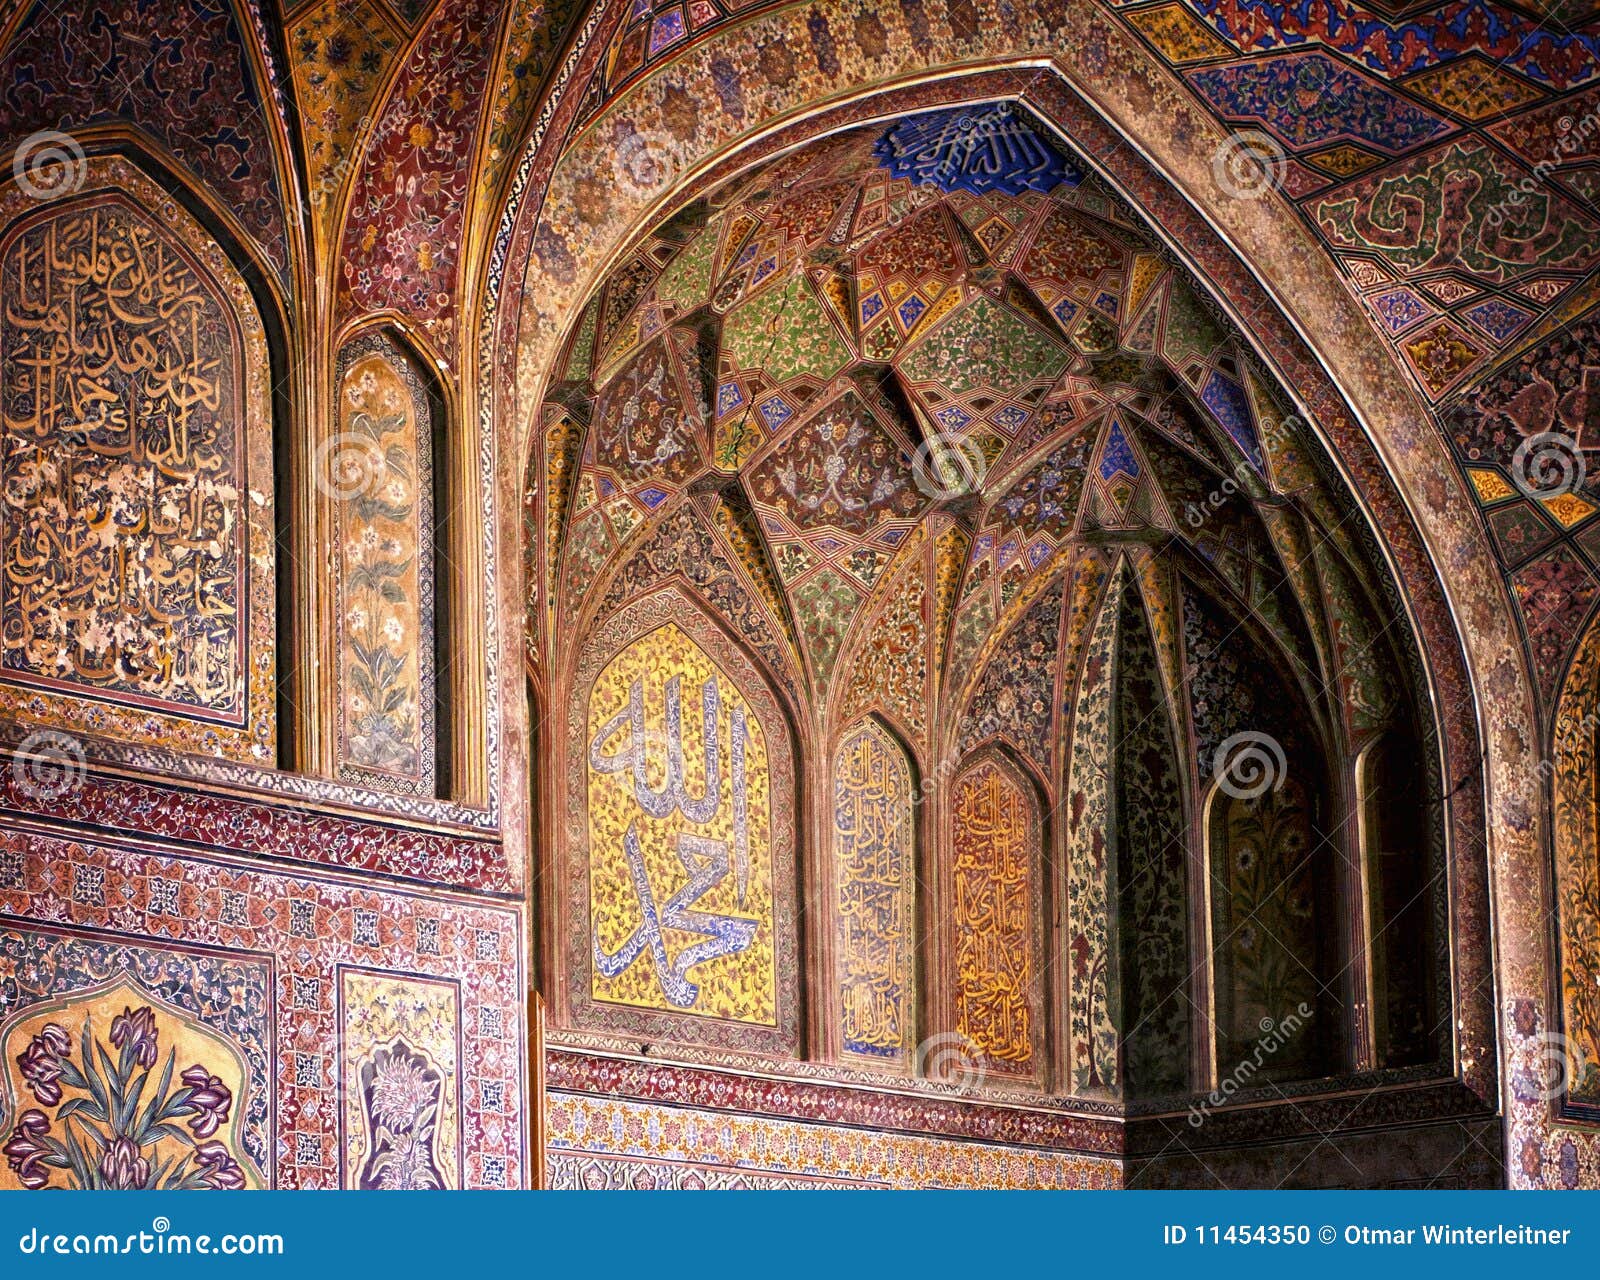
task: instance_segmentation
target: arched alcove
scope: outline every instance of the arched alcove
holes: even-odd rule
[[[1027,105],[1007,100],[914,115],[827,135],[707,190],[633,245],[574,320],[540,413],[540,476],[530,487],[529,626],[552,669],[600,670],[592,636],[631,609],[711,615],[795,717],[797,959],[816,1043],[788,1060],[781,1037],[705,1030],[665,1006],[616,1021],[610,994],[555,1013],[554,1040],[601,1022],[656,1029],[678,1055],[739,1048],[779,1072],[829,1058],[868,1075],[887,1066],[939,1083],[926,1062],[952,1045],[989,1091],[1043,1092],[1141,1113],[1210,1090],[1288,1018],[1304,1030],[1254,1085],[1315,1092],[1354,1070],[1421,1063],[1384,1045],[1377,1063],[1356,987],[1401,976],[1449,984],[1447,956],[1391,929],[1393,885],[1369,899],[1342,779],[1355,742],[1413,722],[1430,703],[1418,643],[1387,563],[1374,553],[1345,477],[1249,342],[1121,196]],[[902,870],[881,875],[927,960],[913,976],[895,941],[876,940],[892,971],[865,973],[864,934],[841,934],[841,853],[858,849],[867,791],[876,803],[873,850],[929,865],[932,890],[919,913]],[[589,824],[596,798],[571,782],[600,724],[567,692],[568,839],[609,852],[587,881],[627,897],[626,833]],[[589,947],[567,882],[563,982],[572,993],[620,955],[621,934]],[[891,1042],[864,1049],[837,1017],[846,980],[893,1002]],[[1217,795],[1241,740],[1265,750],[1275,773],[1264,793]],[[663,688],[606,724],[647,723],[658,698],[667,742],[694,719]],[[1016,161],[996,171],[945,145],[962,120]],[[1429,808],[1416,846],[1433,885],[1443,871],[1442,810]],[[1375,927],[1409,960],[1354,978]],[[660,862],[661,894],[694,882],[693,867]],[[1432,764],[1407,756],[1421,794],[1443,794]],[[1438,888],[1412,916],[1444,908]]]

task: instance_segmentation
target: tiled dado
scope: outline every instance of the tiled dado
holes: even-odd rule
[[[106,1047],[112,1069],[132,1026],[148,1027],[156,1072],[170,1051],[178,1073],[199,1065],[231,1095],[226,1119],[209,1135],[223,1185],[319,1188],[393,1185],[515,1188],[529,1184],[523,1088],[522,908],[434,891],[425,894],[358,877],[134,843],[76,840],[14,827],[0,833],[0,1124],[10,1141],[21,1116],[41,1116],[55,1128],[72,1093],[37,1062],[65,1040],[75,1063],[85,1034]],[[66,1172],[9,1160],[0,1170],[0,1186],[46,1175],[62,1186]],[[122,1174],[158,1167],[177,1149],[153,1138],[150,1148],[123,1161]],[[19,1058],[43,1035],[31,1075]]]
[[[723,1113],[657,1103],[551,1091],[546,1108],[546,1185],[554,1189],[871,1187],[911,1189],[1109,1189],[1122,1185],[1118,1160],[1066,1152],[906,1133],[857,1129],[775,1117]]]

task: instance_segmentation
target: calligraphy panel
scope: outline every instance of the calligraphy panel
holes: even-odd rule
[[[990,753],[968,767],[957,780],[952,796],[953,900],[956,1030],[983,1055],[988,1073],[1034,1080],[1038,1070],[1040,968],[1037,953],[1039,909],[1038,865],[1041,848],[1041,816],[1031,788],[1006,764]]]
[[[369,335],[346,346],[339,361],[339,432],[325,452],[337,531],[334,547],[338,640],[339,775],[340,779],[409,794],[433,794],[436,777],[432,433],[433,420],[428,391],[414,362],[384,335]]]
[[[669,623],[637,641],[605,668],[592,693],[589,706],[591,902],[594,924],[594,993],[599,1000],[661,1009],[675,1009],[770,1025],[774,1018],[768,768],[764,736],[736,686],[676,626]]]
[[[594,632],[583,652],[569,710],[570,847],[579,860],[567,882],[576,886],[566,904],[570,1008],[589,1025],[744,1049],[791,1053],[797,1048],[798,982],[793,899],[793,775],[787,736],[776,703],[741,651],[676,590],[640,600]]]
[[[0,410],[4,440],[0,471],[0,625],[3,630],[0,705],[38,719],[148,746],[259,761],[274,755],[272,447],[265,335],[246,285],[213,240],[172,200],[119,159],[92,164],[82,197],[40,205],[14,186],[0,196],[0,294]]]
[[[834,770],[834,823],[837,926],[836,938],[842,1049],[845,1055],[884,1065],[903,1065],[915,1039],[914,968],[914,830],[911,770],[904,751],[876,724],[868,720],[849,733],[839,747]]]

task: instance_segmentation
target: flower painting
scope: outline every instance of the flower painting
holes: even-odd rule
[[[14,1020],[2,1038],[7,1065],[3,1120],[6,1185],[29,1189],[130,1190],[237,1189],[262,1185],[259,1173],[239,1149],[237,1127],[243,1073],[230,1047],[125,982],[112,990],[80,996]]]
[[[343,1081],[343,1183],[348,1190],[451,1190],[462,1185],[461,1085],[459,1063],[460,993],[454,983],[400,977],[350,968],[341,973],[341,1077]]]
[[[361,339],[345,352],[340,390],[340,431],[321,451],[319,482],[337,508],[336,582],[339,593],[339,680],[341,776],[346,780],[410,794],[431,794],[435,773],[434,722],[431,425],[428,395],[413,365],[385,338]]]
[[[432,1141],[438,1118],[442,1077],[423,1057],[413,1051],[401,1040],[375,1054],[361,1069],[360,1086],[370,1137],[370,1155],[358,1181],[362,1190],[436,1190],[442,1188],[442,1176],[433,1159]]]

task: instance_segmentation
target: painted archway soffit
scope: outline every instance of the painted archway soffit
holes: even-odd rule
[[[1500,566],[1519,575],[1509,587],[1523,611],[1530,649],[1554,680],[1594,598],[1594,491],[1545,491],[1516,483],[1528,461],[1515,455],[1523,437],[1494,426],[1507,387],[1485,395],[1485,384],[1520,348],[1544,342],[1548,362],[1571,357],[1570,321],[1592,298],[1594,202],[1582,176],[1600,145],[1592,14],[1566,32],[1553,25],[1508,62],[1506,43],[1474,18],[1451,24],[1444,10],[1399,20],[1353,9],[1324,29],[1273,25],[1255,5],[1203,10],[1168,3],[1095,14],[1068,42],[1103,73],[1117,62],[1154,55],[1185,83],[1174,118],[1182,133],[1199,106],[1234,148],[1215,153],[1220,178],[1276,190],[1246,207],[1286,198],[1366,326],[1377,333],[1422,399],[1467,424],[1448,438],[1485,513]],[[631,176],[641,155],[671,173],[705,152],[704,143],[822,90],[823,83],[892,76],[896,48],[915,50],[923,65],[983,38],[960,41],[960,13],[831,14],[787,11],[711,19],[676,41],[670,7],[661,16],[635,8],[583,99],[582,122],[550,184],[538,235],[552,265],[563,267],[560,170],[591,145],[606,144]],[[717,100],[691,103],[691,83],[713,84]],[[1532,30],[1533,19],[1506,8],[1507,30]],[[644,61],[630,71],[632,36],[643,38]],[[1548,600],[1550,580],[1559,582],[1560,605]],[[523,387],[539,372],[522,364]],[[1008,32],[1012,49],[1030,33]]]
[[[898,542],[898,553],[869,565],[847,545],[841,562],[832,543],[846,522],[867,543],[922,518],[921,510],[896,517],[891,511],[868,518],[850,494],[852,485],[883,494],[885,504],[894,489],[892,469],[887,480],[848,469],[816,467],[817,475],[836,477],[838,512],[824,513],[826,530],[808,526],[781,472],[792,462],[798,478],[804,450],[788,450],[780,444],[825,421],[838,405],[853,402],[847,429],[862,431],[861,458],[870,461],[877,452],[869,444],[874,431],[903,443],[923,439],[946,408],[967,418],[946,429],[1016,436],[1028,442],[1015,449],[1008,440],[997,440],[995,483],[1008,493],[1038,469],[1043,456],[1060,444],[1082,446],[1076,463],[1060,459],[1060,470],[1089,471],[1095,489],[1094,520],[1106,524],[1138,525],[1160,509],[1172,512],[1170,500],[1156,493],[1158,472],[1181,481],[1182,469],[1170,460],[1187,458],[1195,468],[1209,465],[1203,459],[1231,458],[1248,469],[1249,430],[1236,437],[1201,397],[1176,395],[1173,414],[1163,416],[1151,387],[1132,387],[1114,404],[1052,415],[1035,412],[1049,400],[1058,374],[1065,384],[1076,376],[1081,390],[1119,380],[1105,365],[1112,353],[1096,339],[1087,351],[1072,344],[1081,317],[1073,291],[1082,287],[1088,310],[1103,295],[1118,322],[1106,322],[1119,338],[1125,316],[1130,334],[1156,297],[1170,310],[1177,264],[1150,251],[1129,210],[1102,183],[1062,180],[1067,168],[1040,159],[1034,167],[1052,190],[1046,199],[1027,191],[974,192],[934,188],[916,201],[906,199],[918,186],[889,172],[905,156],[876,157],[877,144],[934,127],[937,109],[853,133],[828,134],[828,119],[809,122],[823,138],[758,171],[742,174],[726,192],[712,194],[693,216],[671,219],[642,248],[646,257],[663,250],[652,267],[627,255],[577,327],[578,346],[561,369],[564,389],[595,374],[599,394],[554,397],[540,419],[553,472],[543,480],[558,515],[543,545],[548,549],[565,542],[575,553],[564,569],[578,568],[585,585],[576,592],[563,586],[564,601],[537,601],[540,608],[584,605],[584,615],[562,614],[561,635],[585,632],[582,616],[602,618],[661,579],[683,580],[682,565],[738,561],[733,543],[717,543],[706,520],[692,535],[684,533],[697,548],[716,545],[716,556],[673,553],[667,533],[732,487],[754,510],[764,513],[756,532],[781,593],[817,578],[830,564],[837,578],[857,580],[860,594],[877,593],[874,603],[860,609],[855,634],[881,636],[885,630],[908,656],[911,690],[887,708],[881,699],[871,706],[918,742],[914,705],[919,669],[924,690],[950,667],[944,645],[961,650],[961,663],[975,669],[989,665],[987,649],[969,663],[969,649],[986,643],[986,635],[1002,646],[1018,635],[1021,645],[1013,645],[1025,666],[1031,642],[1018,622],[1059,580],[1060,563],[1008,556],[1007,565],[1037,570],[1033,585],[988,597],[1002,606],[952,629],[952,610],[970,602],[962,588],[976,536],[986,528],[980,510],[931,522]],[[1325,407],[1337,448],[1381,509],[1387,536],[1405,562],[1404,576],[1430,598],[1418,603],[1447,667],[1453,626],[1423,553],[1380,467],[1350,415],[1340,413],[1323,374],[1294,341],[1281,317],[1264,308],[1259,311],[1264,340],[1286,359],[1289,382]],[[1009,330],[1053,336],[1031,358],[1044,372],[1036,379],[1026,373],[1030,361],[1007,355],[1000,381],[1012,389],[993,395],[982,378],[937,366],[929,378],[909,377],[904,403],[877,404],[877,392],[894,401],[893,388],[834,369],[835,360],[857,366],[857,348],[896,309],[908,304],[918,312],[893,323],[902,351],[883,362],[916,371],[923,352],[940,344],[926,343],[919,325],[931,336],[948,325],[974,325],[982,315],[982,335],[964,344],[979,361],[995,353],[977,348],[1022,349],[1004,336]],[[1264,391],[1256,370],[1235,351],[1225,356],[1227,321],[1207,318],[1191,296],[1175,303],[1189,318],[1156,331],[1175,336],[1175,351],[1187,352],[1209,328],[1214,337],[1200,344],[1203,358],[1180,357],[1196,388],[1211,387],[1213,407],[1222,388],[1250,386],[1249,397]],[[776,365],[761,354],[767,350],[758,337],[753,360],[742,357],[742,310],[762,312],[781,326],[786,312],[776,301],[788,295],[790,307],[818,309],[821,336],[806,349],[828,366],[823,372],[788,367],[794,348],[788,348]],[[1057,255],[1044,255],[1045,268],[1034,269],[1039,229],[1057,224],[1092,249],[1095,233],[1115,240],[1086,280],[1059,281],[1046,293]],[[1033,703],[1053,704],[1054,696],[994,699],[989,710],[979,710],[972,740],[976,744],[997,730],[1026,756],[1028,744],[1041,740]],[[923,251],[895,255],[900,285],[889,307],[871,305],[882,266],[876,248],[931,221]],[[1449,704],[1454,759],[1477,759],[1471,707],[1459,698],[1464,672],[1442,675],[1441,700]],[[1206,238],[1191,209],[1171,200],[1150,200],[1154,188],[1133,191],[1150,217],[1170,227],[1181,243],[1195,244]],[[819,650],[841,672],[872,640],[816,643],[818,636],[802,635],[802,672],[815,677]],[[1249,288],[1238,264],[1219,257],[1208,265],[1221,290],[1248,303]],[[1075,613],[1093,613],[1097,579],[1113,566],[1104,558],[1081,567]],[[1170,636],[1171,616],[1158,621],[1156,612],[1168,589],[1134,557],[1153,624]],[[795,598],[788,612],[805,632],[844,611],[832,601],[821,607]],[[1076,496],[1061,504],[1064,514],[1044,513],[1058,495],[1047,492],[1028,520],[1063,520],[1074,532],[1082,509]],[[852,275],[842,315],[834,307],[828,272],[817,280],[810,269],[825,264]],[[747,455],[737,437],[723,430],[747,413],[761,415]],[[938,107],[924,90],[906,91],[883,104],[893,107]],[[788,582],[772,544],[804,544]],[[870,210],[903,199],[903,217],[876,230]],[[1089,154],[1112,150],[1103,135],[1074,133]],[[1476,1032],[1466,1053],[1476,1071],[1489,1065]],[[1060,592],[1039,613],[1043,633],[1061,610]],[[922,599],[893,619],[877,605]],[[920,559],[916,538],[934,543],[933,569]],[[1135,272],[1130,265],[1142,243],[1153,269]],[[1097,261],[1093,252],[1059,254],[1067,265]],[[1035,380],[1042,395],[1025,408],[1013,391],[1031,391]],[[1482,848],[1480,834],[1459,831],[1462,847]],[[990,225],[990,216],[1013,213],[1019,226]],[[1461,902],[1483,902],[1465,876]],[[1365,548],[1348,558],[1375,564],[1376,547]],[[710,326],[710,355],[701,355],[702,319]],[[674,422],[667,428],[661,396],[670,392]],[[766,663],[776,683],[783,683],[783,663]],[[819,437],[839,438],[838,417]],[[877,199],[865,199],[864,187],[886,188]],[[717,448],[719,432],[729,447],[724,457]],[[1224,373],[1226,383],[1213,384],[1209,374]],[[1009,255],[995,268],[990,253]],[[711,386],[696,372],[711,369]],[[767,516],[778,521],[771,541]],[[744,219],[747,208],[768,214]],[[804,387],[807,394],[789,399],[789,392]],[[1481,970],[1486,956],[1468,961]],[[615,285],[617,306],[606,303]],[[978,285],[969,294],[960,281]],[[702,299],[711,299],[709,320]],[[1048,761],[1039,761],[1041,772],[1049,772]],[[614,577],[604,565],[619,565]],[[574,360],[585,370],[574,376]],[[859,576],[875,576],[875,587]]]
[[[1487,691],[1486,728],[1498,737],[1491,749],[1491,789],[1502,826],[1496,838],[1496,865],[1517,866],[1533,858],[1531,768],[1535,738],[1528,723],[1519,663],[1510,657],[1517,640],[1506,628],[1499,588],[1466,586],[1473,573],[1453,574],[1484,555],[1481,525],[1443,468],[1440,445],[1418,404],[1394,393],[1392,360],[1373,356],[1373,329],[1359,336],[1360,314],[1348,291],[1340,288],[1325,254],[1305,254],[1303,219],[1292,229],[1282,220],[1280,208],[1269,201],[1257,214],[1255,236],[1271,250],[1287,242],[1298,246],[1292,260],[1275,254],[1261,272],[1281,293],[1320,299],[1331,319],[1317,337],[1324,357],[1365,413],[1373,434],[1390,453],[1394,474],[1409,490],[1433,544],[1437,563],[1451,565],[1457,615]],[[523,248],[543,237],[545,254],[527,277],[540,291],[525,290],[522,297],[545,301],[583,293],[583,282],[595,277],[561,255],[571,246],[548,243],[552,219],[522,224]],[[1217,138],[1214,126],[1195,120],[1185,101],[1145,92],[1152,80],[1144,74],[1137,104],[1143,112],[1178,122],[1180,139],[1194,151],[1195,136]],[[1343,407],[1313,366],[1297,380],[1291,367],[1290,380],[1321,417],[1340,418]],[[641,217],[649,200],[636,199],[627,204],[626,217],[608,218],[589,235],[601,259],[622,243],[629,219]],[[1201,266],[1214,285],[1220,281],[1229,296],[1252,297],[1253,285],[1238,263],[1209,256]],[[1196,188],[1216,194],[1200,163],[1191,164],[1154,146],[1157,160]],[[1274,353],[1294,341],[1268,308],[1252,314],[1251,333],[1267,332]],[[1167,224],[1180,229],[1175,238],[1186,245],[1205,238],[1189,208],[1171,207]],[[1530,990],[1542,990],[1536,945],[1510,962]],[[1454,682],[1439,692],[1449,714],[1471,714],[1466,684]],[[937,97],[929,91],[917,102],[905,94],[887,94],[882,105],[906,110],[933,105]],[[1166,214],[1170,207],[1145,196],[1152,184],[1126,181],[1143,207]],[[1407,579],[1423,567],[1414,550],[1396,549]],[[1535,1123],[1518,1139],[1541,1146],[1550,1133]],[[544,210],[564,198],[562,173],[556,172]],[[1240,226],[1224,208],[1216,217],[1238,239]],[[1398,514],[1393,493],[1376,500],[1391,515]],[[1126,53],[1110,28],[1103,25],[1097,33]],[[851,124],[846,110],[830,115],[837,124]],[[827,113],[808,125],[819,130],[827,127]],[[522,367],[537,374],[538,359]],[[714,104],[702,117],[718,117]],[[1085,129],[1096,143],[1108,140]],[[1130,66],[1143,65],[1130,53]],[[512,263],[525,260],[513,251]]]

